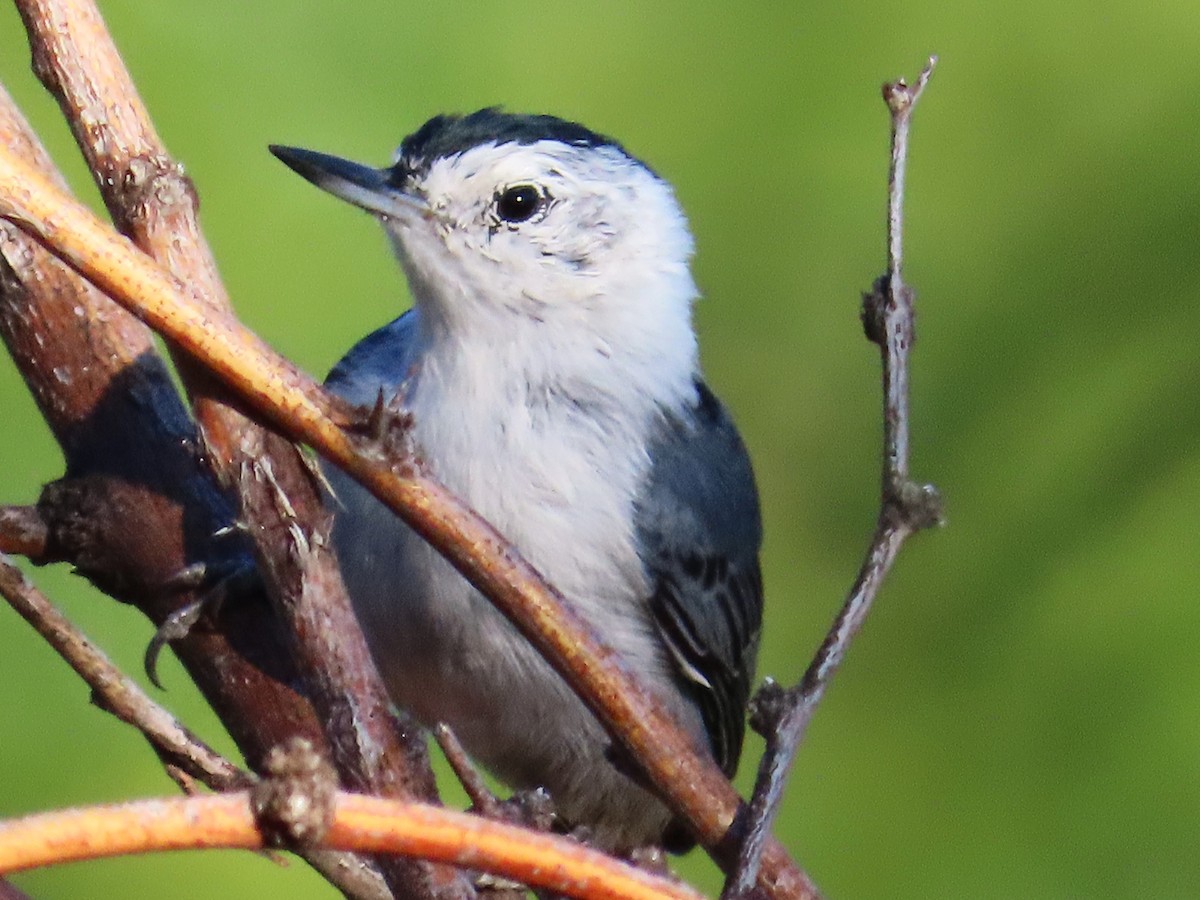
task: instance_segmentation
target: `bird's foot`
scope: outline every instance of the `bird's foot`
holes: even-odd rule
[[[144,668],[152,684],[163,690],[157,672],[157,663],[162,650],[168,643],[187,637],[205,616],[216,617],[227,597],[244,595],[255,589],[259,583],[259,572],[248,559],[236,559],[217,563],[193,563],[163,582],[162,589],[164,594],[199,591],[197,598],[178,608],[164,619],[149,642],[144,655]]]

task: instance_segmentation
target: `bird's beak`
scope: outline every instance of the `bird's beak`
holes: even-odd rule
[[[337,157],[304,149],[270,144],[269,151],[294,171],[318,187],[365,210],[384,217],[408,220],[428,214],[428,205],[422,200],[400,190],[389,181],[391,170],[374,168]]]

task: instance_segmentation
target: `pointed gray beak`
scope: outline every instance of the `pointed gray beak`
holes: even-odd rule
[[[416,216],[424,216],[430,211],[424,201],[402,191],[389,182],[391,169],[377,169],[337,157],[304,149],[270,144],[270,151],[291,169],[316,186],[358,207],[383,217],[411,220]]]

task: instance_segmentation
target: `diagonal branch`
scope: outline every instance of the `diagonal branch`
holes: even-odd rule
[[[154,589],[176,571],[232,515],[229,506],[193,452],[195,434],[147,328],[6,221],[0,224],[0,332],[66,457],[73,499],[104,509],[104,516],[89,516],[91,529],[85,536],[76,522],[69,533],[45,516],[47,501],[65,490],[52,484],[37,507],[9,507],[0,516],[6,552],[24,552],[39,564],[62,559],[84,538],[98,537],[97,543],[124,541],[124,560],[108,586],[123,600],[137,604],[157,622],[167,613]],[[258,656],[247,659],[229,643],[229,633],[206,632],[181,649],[184,662],[247,756],[253,759],[256,734],[273,742],[296,732],[319,735],[311,707],[288,687],[287,656],[271,654],[279,630],[258,604],[246,604],[235,622],[260,637]],[[51,163],[6,93],[0,88],[0,143],[61,185]],[[89,575],[102,566],[101,550],[86,546],[84,560],[70,553],[72,563]],[[242,697],[231,697],[230,684],[241,685]],[[235,635],[238,629],[228,620],[222,623]]]
[[[0,900],[33,900],[28,895],[18,889],[6,880],[0,878]]]
[[[126,676],[26,579],[23,574],[0,554],[0,594],[71,666],[91,688],[95,704],[141,732],[178,783],[194,778],[215,790],[234,790],[247,788],[254,778],[221,756],[183,726],[166,710],[157,704],[131,679]],[[344,852],[307,848],[303,854],[313,866],[349,895],[364,900],[386,900],[390,895],[375,875],[353,856]]]
[[[286,625],[293,651],[345,784],[389,797],[433,797],[435,789],[424,744],[415,729],[399,726],[350,606],[329,539],[331,520],[314,479],[296,448],[247,418],[219,382],[187,359],[176,356],[177,366],[191,396],[207,460],[221,484],[232,488],[269,598]],[[229,303],[197,221],[194,188],[164,148],[94,4],[88,0],[19,0],[18,6],[30,38],[36,72],[61,106],[118,228],[195,292],[194,297],[212,313],[228,313]],[[470,889],[464,879],[426,867],[386,863],[394,887],[415,896],[465,897]]]
[[[730,865],[735,851],[724,839],[739,810],[741,800],[715,764],[699,754],[668,712],[623,668],[617,658],[499,534],[406,457],[389,462],[378,443],[346,432],[328,412],[332,405],[321,388],[231,318],[201,307],[181,284],[131,248],[85,210],[15,159],[0,153],[0,216],[10,217],[171,342],[200,361],[257,412],[291,438],[310,445],[348,472],[441,552],[473,584],[497,605],[570,683],[611,732],[644,767],[650,780],[721,861]],[[815,897],[814,887],[777,842],[767,841],[759,883],[774,897]]]
[[[231,508],[194,452],[195,431],[144,325],[93,288],[12,225],[0,222],[0,333],[65,454],[70,477],[46,487],[37,507],[6,508],[0,516],[0,538],[9,552],[22,552],[38,563],[67,559],[124,601],[135,603],[155,621],[161,621],[171,600],[157,587],[194,557],[209,558],[213,533],[229,520]],[[261,758],[273,744],[298,733],[320,740],[320,726],[308,701],[291,687],[298,680],[276,620],[261,602],[228,605],[216,629],[200,630],[178,647],[181,659],[248,759]],[[49,160],[6,93],[0,87],[0,143],[62,184]],[[355,898],[382,898],[363,863],[341,854],[314,853],[306,857],[333,884]]]
[[[937,61],[932,56],[912,89],[902,80],[883,85],[883,94],[891,115],[891,153],[888,206],[887,273],[863,299],[862,316],[866,337],[880,347],[884,401],[881,506],[873,539],[847,599],[798,686],[786,691],[770,682],[755,700],[754,724],[767,740],[747,818],[748,825],[735,872],[726,883],[723,898],[747,897],[755,883],[764,846],[775,820],[789,773],[809,722],[854,638],[863,625],[882,584],[905,540],[916,531],[941,523],[941,501],[934,486],[917,484],[909,479],[909,409],[908,386],[909,357],[914,338],[914,293],[902,280],[903,197],[910,117]]]
[[[27,580],[21,572],[0,553],[0,594],[71,666],[91,688],[96,705],[140,730],[166,765],[176,768],[217,791],[248,787],[250,777],[212,749],[178,722],[172,715],[148,697],[134,681],[126,676]]]

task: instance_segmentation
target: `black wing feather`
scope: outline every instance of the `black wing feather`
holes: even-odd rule
[[[744,719],[755,667],[762,615],[762,586],[758,555],[761,544],[761,522],[755,485],[748,455],[732,422],[714,394],[697,381],[697,403],[687,416],[669,418],[651,449],[652,466],[646,492],[638,507],[636,524],[646,555],[652,589],[650,604],[654,619],[675,661],[682,684],[699,706],[717,762],[730,776],[736,769],[744,734]]]

